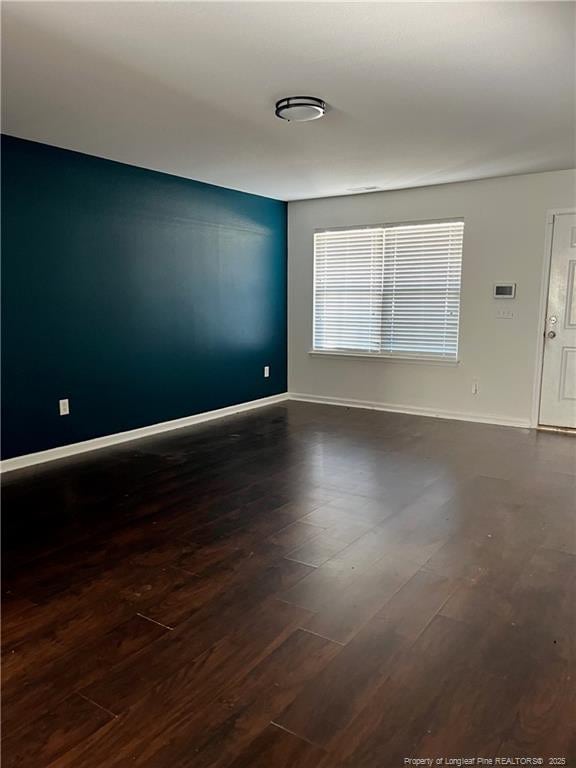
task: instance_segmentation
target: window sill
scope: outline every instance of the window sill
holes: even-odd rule
[[[397,363],[422,364],[436,366],[443,366],[454,367],[460,365],[460,360],[456,359],[430,358],[426,357],[390,355],[374,353],[369,353],[346,351],[337,351],[309,350],[308,354],[311,356],[326,357],[347,357],[369,359]]]

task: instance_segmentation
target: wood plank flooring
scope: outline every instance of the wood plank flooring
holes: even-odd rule
[[[395,768],[409,758],[563,758],[576,767],[576,609],[576,440],[565,435],[301,403],[289,402],[209,424],[6,475],[3,482],[3,764],[8,768]]]

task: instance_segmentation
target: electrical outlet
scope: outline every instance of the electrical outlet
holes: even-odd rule
[[[472,394],[477,395],[479,392],[479,383],[477,379],[473,379],[472,382]]]
[[[264,376],[265,378],[269,378],[270,374],[270,366],[264,366]]]
[[[69,399],[65,398],[67,399],[60,399],[59,402],[59,414],[62,416],[69,415],[70,411],[69,403]]]

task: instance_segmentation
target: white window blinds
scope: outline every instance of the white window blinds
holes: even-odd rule
[[[314,349],[322,351],[351,351],[394,356],[457,359],[458,341],[461,266],[464,222],[459,221],[319,232],[315,234],[314,249],[315,280],[314,285]]]
[[[382,297],[383,229],[366,229],[326,232],[315,234],[315,300],[314,323],[314,349],[325,349],[358,350],[368,352],[378,352],[380,348],[381,331]]]

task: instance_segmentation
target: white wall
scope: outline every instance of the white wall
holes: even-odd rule
[[[288,207],[289,392],[313,397],[362,401],[407,411],[431,412],[528,425],[531,421],[540,334],[539,321],[541,287],[545,261],[546,220],[549,209],[576,207],[576,171],[560,171],[372,194],[292,202]],[[313,237],[314,229],[460,217],[465,220],[460,329],[459,365],[400,362],[356,357],[316,356],[308,354],[312,344],[313,277]],[[517,299],[506,303],[492,298],[492,286],[495,281],[517,282]],[[515,310],[513,320],[496,319],[496,309],[503,306]],[[479,394],[472,394],[472,379],[479,381]]]

